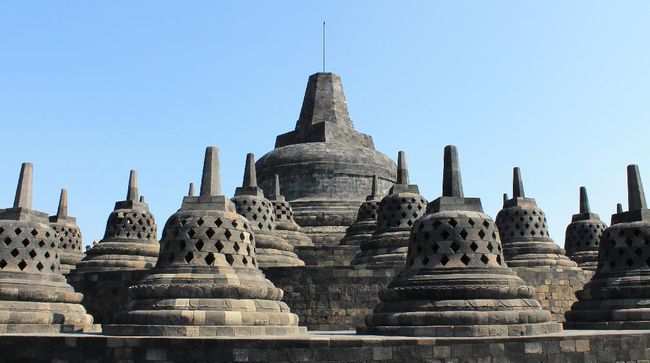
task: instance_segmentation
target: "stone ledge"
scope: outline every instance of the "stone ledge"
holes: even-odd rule
[[[209,361],[214,362],[287,362],[310,361],[337,362],[444,362],[451,361],[474,362],[520,362],[524,361],[547,362],[567,361],[573,362],[614,361],[639,362],[650,359],[650,331],[566,331],[562,333],[528,337],[452,338],[420,337],[385,337],[366,335],[354,335],[350,332],[331,332],[311,333],[307,335],[279,337],[265,336],[241,338],[219,337],[121,337],[78,334],[0,335],[0,362],[28,361],[33,362],[110,362],[114,361],[161,362],[167,361],[180,362]]]

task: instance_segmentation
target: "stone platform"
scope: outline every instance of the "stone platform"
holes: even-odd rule
[[[364,319],[379,302],[379,291],[385,288],[398,271],[393,269],[379,268],[368,269],[357,266],[331,266],[325,267],[308,266],[297,268],[287,268],[281,267],[264,269],[267,278],[284,291],[283,301],[287,303],[293,312],[299,316],[300,325],[305,326],[310,330],[351,330],[364,325]]]
[[[199,361],[222,362],[300,362],[310,361],[327,362],[541,362],[646,362],[650,359],[650,331],[566,331],[562,333],[542,336],[497,338],[452,338],[386,337],[353,335],[349,332],[334,332],[312,333],[303,336],[228,338],[221,337],[199,338],[173,337],[120,337],[76,334],[0,335],[0,362],[55,362],[64,363],[87,362],[195,362]]]

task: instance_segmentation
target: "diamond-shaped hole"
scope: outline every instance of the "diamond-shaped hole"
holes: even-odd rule
[[[215,221],[215,225],[218,227],[220,227],[223,223],[224,222],[220,219],[216,219]]]
[[[25,269],[27,266],[27,265],[26,261],[22,260],[20,260],[22,261],[18,263],[18,267],[19,267],[21,271]]]
[[[232,266],[234,262],[234,259],[232,255],[228,254],[226,256],[226,261]]]
[[[199,218],[196,223],[197,223],[198,226],[200,226],[204,224],[206,222],[201,218]]]
[[[18,235],[22,233],[22,230],[20,228],[16,228],[14,231],[16,235]]]
[[[485,233],[482,229],[478,232],[478,236],[482,239],[484,238],[486,234]]]
[[[446,255],[444,256],[440,259],[440,263],[444,266],[449,262],[449,259]]]
[[[196,247],[198,251],[201,251],[204,246],[204,242],[200,239],[195,243],[195,247]]]
[[[194,256],[192,252],[191,251],[187,252],[187,253],[184,258],[187,263],[189,263],[193,260]]]
[[[212,228],[208,228],[205,233],[208,238],[212,238],[215,234],[216,233]]]
[[[467,238],[468,234],[468,232],[464,229],[459,233],[462,238],[465,239]]]
[[[460,260],[461,260],[462,263],[467,266],[471,260],[471,258],[465,254],[463,254],[463,255]]]
[[[471,250],[475,252],[478,248],[479,247],[477,243],[473,242],[470,244],[470,248],[473,249]]]
[[[19,251],[15,248],[9,253],[14,257],[18,256],[19,252]]]
[[[453,242],[450,247],[454,252],[455,253],[459,250],[461,246],[456,242]]]
[[[38,262],[38,264],[36,266],[39,271],[41,271],[44,267],[44,265],[40,262]]]
[[[451,218],[448,222],[448,224],[452,226],[452,227],[456,227],[456,226],[458,222],[453,218]]]
[[[205,258],[205,262],[206,260],[207,265],[212,265],[215,260],[214,254],[211,251],[210,254],[209,252]]]
[[[225,247],[223,243],[219,240],[215,243],[215,247],[216,247],[218,252],[221,252],[224,247]]]
[[[227,228],[224,233],[224,234],[227,239],[231,239],[229,238],[233,235],[232,234]]]
[[[0,262],[0,269],[2,269],[7,266],[7,262],[3,259],[1,259]]]
[[[239,243],[234,243],[233,248],[236,252],[239,252],[240,248],[240,247]]]
[[[10,237],[6,237],[3,241],[7,246],[11,244],[12,240]]]
[[[188,230],[187,234],[189,238],[192,238],[195,234],[196,233],[193,229],[189,229],[191,230]]]
[[[36,251],[32,249],[29,253],[29,255],[33,260],[37,255]]]
[[[425,256],[422,261],[423,266],[424,265],[427,265],[430,261],[428,257],[429,256]]]
[[[441,234],[442,239],[445,240],[451,235],[446,231],[442,231]]]
[[[489,258],[484,254],[482,254],[481,259],[482,262],[487,265],[489,261]]]

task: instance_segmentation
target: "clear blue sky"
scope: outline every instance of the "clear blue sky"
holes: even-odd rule
[[[279,2],[153,1],[7,1],[0,4],[0,206],[11,206],[21,161],[32,161],[35,166],[34,208],[54,214],[61,186],[70,189],[70,214],[77,217],[86,242],[103,237],[105,221],[116,200],[125,199],[129,169],[138,169],[141,194],[145,195],[160,227],[179,206],[189,181],[199,181],[204,147],[212,144],[221,148],[222,190],[230,197],[241,181],[246,152],[253,152],[258,157],[273,148],[275,136],[294,128],[308,75],[321,70],[321,21],[328,20],[328,70],[342,75],[351,116],[358,130],[373,135],[377,149],[394,158],[400,149],[407,151],[412,181],[430,201],[440,195],[444,145],[458,145],[466,195],[482,197],[485,210],[495,218],[503,192],[511,192],[511,167],[521,166],[526,191],[547,213],[553,238],[563,245],[565,227],[578,207],[578,186],[587,185],[593,209],[608,222],[617,202],[626,202],[625,166],[637,162],[650,189],[650,21],[650,1],[554,1],[534,2],[506,1],[390,2],[368,1]]]

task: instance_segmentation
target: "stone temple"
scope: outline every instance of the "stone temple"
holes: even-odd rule
[[[403,270],[381,295],[382,301],[366,319],[367,327],[359,329],[361,333],[422,336],[468,336],[535,335],[562,331],[561,323],[551,322],[551,315],[532,298],[532,289],[507,266],[503,256],[497,227],[490,217],[483,213],[480,198],[464,198],[456,149],[454,146],[446,146],[444,159],[443,195],[427,205],[427,214],[417,220],[413,226],[409,242],[407,259]]]
[[[351,245],[358,246],[363,242],[369,241],[377,227],[377,213],[380,200],[376,190],[377,182],[377,178],[376,174],[373,178],[373,182],[371,192],[366,198],[366,201],[361,204],[357,213],[357,217],[354,223],[346,230],[346,233],[339,245]]]
[[[98,327],[93,325],[93,319],[81,305],[82,295],[74,291],[61,274],[58,247],[59,242],[56,232],[50,227],[47,214],[32,209],[32,197],[33,165],[25,162],[22,166],[13,208],[1,209],[0,214],[0,333],[54,333],[64,331],[97,331]]]
[[[595,271],[598,263],[598,250],[601,237],[607,225],[601,221],[599,215],[591,212],[586,187],[580,187],[580,206],[579,213],[573,215],[572,222],[566,227],[565,242],[565,249],[569,257],[578,264],[578,266],[584,269]]]
[[[314,246],[313,242],[308,236],[301,232],[301,228],[295,221],[293,217],[293,207],[287,202],[285,197],[280,193],[280,182],[279,177],[276,173],[272,190],[272,194],[267,195],[267,199],[272,203],[275,212],[276,230],[276,234],[289,242],[292,246]]]
[[[260,158],[256,165],[260,185],[263,190],[271,190],[275,175],[279,175],[284,195],[293,208],[295,220],[316,245],[337,245],[348,227],[355,221],[358,207],[365,199],[374,175],[378,176],[378,190],[383,194],[395,181],[395,163],[385,155],[375,150],[372,137],[356,131],[350,118],[340,77],[332,73],[316,73],[309,77],[299,118],[294,131],[277,136],[274,149]]]

